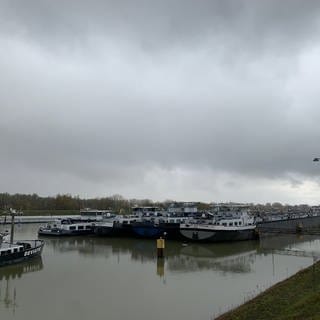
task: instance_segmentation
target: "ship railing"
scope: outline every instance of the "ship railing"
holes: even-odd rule
[[[40,247],[42,244],[43,246],[44,240],[36,239],[32,240],[19,240],[18,239],[17,244],[21,244],[25,243],[30,244],[32,248]]]

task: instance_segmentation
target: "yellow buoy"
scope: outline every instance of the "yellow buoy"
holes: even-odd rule
[[[158,240],[157,238],[157,256],[158,258],[162,258],[164,257],[165,241],[161,236]]]

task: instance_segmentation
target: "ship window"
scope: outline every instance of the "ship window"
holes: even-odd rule
[[[18,252],[18,248],[15,248],[14,251],[14,253]]]
[[[227,226],[227,223],[222,223],[223,226]]]
[[[84,226],[78,226],[78,230],[83,230],[84,228]]]
[[[238,222],[235,222],[235,226],[239,225],[238,224]]]
[[[1,251],[1,256],[4,256],[5,255],[5,251]]]
[[[239,225],[243,224],[241,223],[243,222],[239,222]]]
[[[86,229],[91,229],[91,226],[86,226]]]
[[[69,230],[70,229],[71,230],[75,230],[77,228],[74,226],[70,226]]]
[[[233,223],[231,222],[230,221],[229,226],[233,226]]]

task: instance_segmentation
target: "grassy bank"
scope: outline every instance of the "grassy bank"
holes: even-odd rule
[[[320,320],[320,261],[314,265],[301,271],[288,279],[277,284],[264,292],[252,300],[237,308],[217,318],[219,320],[260,320],[264,319],[269,320],[291,320],[296,319],[311,320]]]

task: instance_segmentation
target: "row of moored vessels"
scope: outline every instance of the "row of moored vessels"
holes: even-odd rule
[[[202,242],[218,242],[248,240],[257,239],[256,227],[254,219],[249,213],[247,207],[241,206],[225,206],[218,207],[214,212],[198,213],[185,216],[183,215],[174,215],[159,210],[155,207],[141,207],[133,208],[133,214],[129,216],[108,214],[94,217],[82,216],[78,219],[61,219],[52,224],[42,227],[38,231],[39,235],[54,236],[66,236],[92,234],[108,237],[123,237],[156,238],[163,237],[167,239],[174,240]]]

